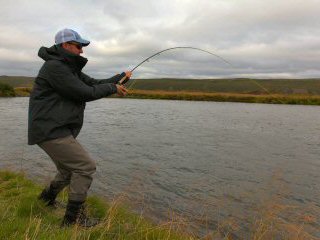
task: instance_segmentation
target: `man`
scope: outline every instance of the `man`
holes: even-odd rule
[[[43,47],[40,48],[38,54],[45,62],[41,68],[36,78],[32,92],[30,96],[29,107],[28,145],[38,144],[53,160],[58,172],[47,188],[43,190],[39,198],[51,206],[56,204],[55,198],[58,194],[65,186],[69,185],[69,192],[68,201],[64,218],[61,225],[66,226],[77,223],[85,227],[95,226],[98,222],[91,219],[87,218],[83,212],[84,205],[92,180],[92,176],[95,172],[96,168],[95,162],[88,154],[76,139],[81,129],[83,122],[84,111],[86,102],[96,100],[110,95],[116,93],[121,96],[125,96],[127,92],[126,88],[118,83],[121,78],[130,78],[132,74],[130,71],[124,72],[107,79],[96,80],[83,73],[82,69],[87,62],[87,59],[79,55],[83,52],[83,47],[88,46],[90,42],[84,39],[76,32],[70,29],[63,29],[56,34],[55,39],[55,45],[49,48]]]

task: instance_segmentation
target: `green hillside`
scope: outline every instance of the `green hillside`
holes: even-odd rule
[[[243,93],[260,94],[264,93],[293,94],[313,94],[320,95],[320,79],[303,79],[299,80],[287,79],[219,79],[149,79],[139,79],[132,82],[133,89],[146,90],[180,91],[190,91],[209,92],[232,93]]]
[[[320,95],[320,79],[247,79],[243,78],[235,79],[167,79],[135,79],[128,83],[128,87],[133,89],[142,90],[180,91],[202,92],[231,93],[267,94],[269,93],[284,94],[305,94]],[[13,87],[31,87],[35,78],[31,77],[7,76],[0,76],[0,83],[10,84]]]
[[[9,85],[13,87],[31,87],[33,83],[34,79],[34,77],[30,77],[16,76],[0,76],[0,83],[8,84]]]

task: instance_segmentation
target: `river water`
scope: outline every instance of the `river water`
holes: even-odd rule
[[[98,167],[91,193],[102,195],[109,199],[124,197],[136,211],[159,222],[174,220],[187,229],[205,235],[218,227],[223,231],[230,232],[241,238],[246,238],[258,219],[268,216],[273,212],[281,221],[296,224],[315,236],[320,236],[320,226],[318,217],[320,206],[320,122],[320,106],[275,105],[259,104],[157,100],[102,99],[87,104],[84,125],[78,139],[97,162]],[[0,154],[0,167],[26,171],[27,175],[41,183],[48,181],[55,173],[54,165],[38,146],[27,146],[27,118],[28,98],[0,98],[0,105]]]

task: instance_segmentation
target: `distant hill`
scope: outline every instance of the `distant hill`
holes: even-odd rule
[[[162,79],[137,79],[127,85],[133,89],[144,90],[181,91],[200,92],[233,93],[238,93],[261,94],[269,93],[290,94],[311,94],[320,95],[320,79],[249,79],[245,78],[231,79],[173,79],[166,78]],[[5,83],[10,85],[13,87],[31,87],[35,77],[11,76],[0,76],[0,83]]]
[[[34,77],[30,77],[16,76],[6,76],[2,75],[1,77],[0,75],[0,83],[4,83],[9,85],[13,87],[32,87],[34,79]]]
[[[228,93],[238,93],[261,94],[271,93],[288,94],[313,94],[320,95],[320,79],[248,79],[241,78],[237,79],[138,79],[133,81],[132,88],[142,90],[152,90],[175,91],[192,91],[205,92]]]

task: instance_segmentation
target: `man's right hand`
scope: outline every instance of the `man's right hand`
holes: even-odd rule
[[[127,95],[128,91],[123,85],[117,85],[119,84],[116,85],[117,89],[117,95],[119,96],[123,96]]]
[[[132,75],[132,71],[126,71],[125,73],[127,78],[130,79]]]

